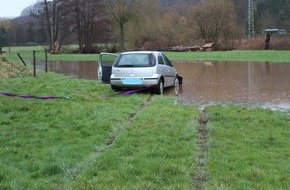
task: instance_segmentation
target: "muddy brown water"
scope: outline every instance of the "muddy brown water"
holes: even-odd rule
[[[239,104],[256,105],[264,107],[268,107],[281,109],[290,109],[290,63],[253,62],[232,62],[228,61],[224,62],[218,61],[174,61],[173,64],[179,73],[183,78],[183,85],[178,89],[170,88],[165,90],[165,95],[174,95],[178,97],[178,101],[185,103],[194,103],[199,105],[218,104]],[[98,80],[97,73],[97,62],[72,62],[54,61],[48,63],[48,70],[53,72],[76,76],[82,79]]]

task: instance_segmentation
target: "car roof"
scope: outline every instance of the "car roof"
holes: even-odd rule
[[[162,52],[156,51],[126,51],[128,52],[123,52],[120,54],[139,54],[137,53],[141,54],[139,53],[150,54],[148,53],[158,54]]]

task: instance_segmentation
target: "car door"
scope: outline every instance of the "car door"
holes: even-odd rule
[[[101,53],[99,54],[98,69],[98,78],[100,82],[105,83],[110,83],[110,79],[112,68],[112,66],[114,62],[117,57],[117,54],[107,53]]]
[[[164,86],[166,87],[175,85],[174,84],[174,83],[176,75],[176,71],[173,67],[170,61],[164,54],[160,54],[159,57],[159,62],[162,62],[163,59],[162,67],[163,67],[162,71],[165,77],[165,82]]]

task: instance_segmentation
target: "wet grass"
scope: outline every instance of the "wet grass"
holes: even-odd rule
[[[108,85],[100,85],[97,81],[81,80],[50,73],[46,74],[40,73],[37,78],[30,76],[19,78],[0,79],[1,91],[12,92],[18,94],[28,94],[38,96],[55,96],[62,97],[69,96],[70,99],[45,100],[0,96],[0,156],[0,189],[110,189],[124,189],[133,187],[137,189],[145,187],[158,189],[166,187],[173,189],[178,187],[187,188],[191,186],[190,174],[192,170],[191,166],[194,159],[193,143],[195,134],[194,130],[197,110],[195,106],[174,105],[174,98],[164,98],[160,96],[151,96],[147,93],[128,96],[115,96]]]
[[[284,50],[235,50],[233,51],[225,51],[203,52],[164,52],[168,57],[173,60],[198,60],[231,61],[260,61],[281,62],[285,62],[289,63],[290,57],[290,51]],[[3,51],[6,51],[5,56],[9,59],[16,63],[22,63],[18,57],[17,52],[22,56],[24,60],[33,60],[33,50],[37,51],[36,52],[36,59],[45,60],[44,47],[38,46],[33,46],[31,47],[11,47],[9,52],[8,48],[3,48]],[[99,57],[98,58],[98,54],[58,54],[54,55],[48,54],[48,60],[59,60],[82,61],[97,61]]]
[[[175,97],[152,96],[148,93],[135,94],[128,96],[115,96],[109,86],[101,84],[93,80],[82,80],[57,74],[40,72],[36,78],[21,70],[19,66],[15,67],[8,64],[21,74],[1,77],[0,84],[0,91],[39,96],[56,96],[62,98],[52,100],[26,99],[14,97],[0,96],[0,189],[196,189],[200,183],[207,189],[288,189],[290,185],[289,147],[290,123],[290,110],[284,112],[272,111],[267,109],[236,106],[208,106],[207,111],[207,125],[208,131],[205,143],[198,148],[198,110],[196,105],[183,105],[178,103]],[[193,180],[200,170],[197,166],[200,162],[200,148],[207,145],[207,152],[203,168],[206,177],[205,181]],[[5,59],[0,68],[0,73],[6,73],[6,65]]]
[[[209,130],[209,143],[208,164],[207,169],[208,175],[208,179],[207,189],[260,189],[289,189],[290,185],[290,167],[289,163],[290,149],[289,151],[290,143],[289,139],[290,131],[290,118],[289,113],[276,112],[259,108],[247,108],[232,106],[214,106],[208,108]]]
[[[54,60],[73,61],[98,61],[99,57],[99,55],[97,54],[59,54],[51,55],[53,54],[48,54],[48,60]],[[4,55],[1,55],[11,62],[12,62],[23,65],[21,64],[23,64],[19,57],[17,56],[18,52],[16,51],[14,52],[2,54]],[[26,63],[28,62],[32,63],[33,57],[33,50],[31,50],[26,51],[20,51],[19,54]],[[36,61],[37,60],[45,60],[45,55],[44,51],[37,51],[35,54]]]
[[[199,152],[196,144],[197,140],[198,112],[196,106],[176,104],[175,97],[152,96],[147,93],[136,94],[128,96],[115,96],[108,86],[100,84],[95,81],[83,80],[50,73],[40,75],[36,78],[30,76],[18,78],[0,79],[1,91],[8,91],[20,94],[31,94],[39,96],[51,95],[61,97],[69,96],[70,99],[43,100],[15,98],[0,96],[0,139],[1,143],[0,152],[0,189],[194,189],[199,182],[193,180],[193,176],[197,171],[196,165]],[[289,148],[290,123],[289,112],[276,112],[259,108],[253,108],[233,106],[211,106],[207,108],[208,118],[208,154],[205,169],[207,178],[206,185],[207,189],[287,189],[290,185],[289,164],[288,159],[290,155]]]
[[[261,61],[278,62],[282,62],[289,63],[290,61],[290,51],[284,51],[286,50],[281,51],[271,50],[235,50],[233,51],[224,51],[202,52],[168,52],[166,53],[170,59],[177,60],[200,60],[221,61]]]
[[[93,165],[84,172],[79,174],[77,178],[72,184],[73,189],[190,189],[192,185],[191,177],[192,169],[192,163],[195,153],[193,150],[194,144],[196,120],[196,109],[190,106],[174,106],[170,100],[155,96],[150,104],[142,109],[132,120],[125,124],[121,124],[115,128],[125,128],[126,130],[118,134],[111,148],[104,152],[98,159],[94,160]],[[167,118],[174,118],[173,120]]]

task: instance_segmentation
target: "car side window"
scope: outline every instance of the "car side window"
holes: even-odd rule
[[[168,57],[163,54],[162,53],[163,59],[164,57],[165,63],[166,65],[172,67],[172,63],[171,62],[168,58]]]
[[[164,65],[165,63],[164,59],[163,59],[162,55],[158,55],[158,60],[159,64],[160,64]]]

